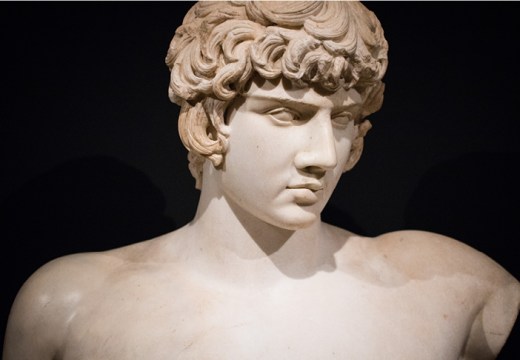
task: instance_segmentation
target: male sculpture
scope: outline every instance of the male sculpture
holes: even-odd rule
[[[361,155],[364,135],[370,127],[365,117],[381,107],[383,87],[381,80],[387,65],[387,44],[377,18],[357,2],[224,3],[212,2],[195,4],[174,36],[166,61],[171,70],[170,98],[182,107],[179,122],[181,137],[189,151],[190,169],[202,194],[193,222],[159,238],[102,253],[79,254],[57,259],[38,270],[22,288],[12,309],[5,344],[4,360],[35,359],[150,359],[154,360],[193,359],[493,359],[500,350],[516,320],[520,298],[520,285],[510,274],[484,255],[456,241],[439,235],[415,231],[396,232],[369,239],[321,222],[320,214],[342,173],[352,168]]]

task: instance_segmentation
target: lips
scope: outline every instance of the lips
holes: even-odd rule
[[[291,184],[286,187],[289,189],[307,189],[312,191],[315,192],[323,189],[324,187],[322,183],[318,181],[309,181],[307,182],[303,182],[299,183]]]
[[[292,183],[286,187],[292,192],[292,194],[294,197],[294,201],[299,205],[303,206],[307,206],[315,204],[319,199],[317,192],[324,188],[323,184],[319,181],[314,179],[307,181],[300,181]]]

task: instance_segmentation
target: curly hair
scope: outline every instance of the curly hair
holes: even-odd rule
[[[216,166],[221,165],[227,146],[227,134],[225,128],[225,111],[230,102],[244,91],[255,73],[266,79],[287,78],[298,86],[313,85],[332,92],[341,88],[357,90],[363,97],[363,112],[359,121],[360,129],[358,137],[362,139],[370,127],[368,120],[362,120],[368,115],[378,110],[382,106],[384,84],[382,78],[386,70],[388,45],[384,37],[383,30],[376,16],[359,2],[345,1],[292,1],[288,2],[270,1],[238,1],[216,2],[197,2],[188,12],[182,24],[177,30],[168,50],[166,62],[171,72],[169,91],[170,100],[181,106],[178,126],[182,142],[189,151],[190,170],[196,181],[196,187],[201,189],[202,165],[207,157]]]

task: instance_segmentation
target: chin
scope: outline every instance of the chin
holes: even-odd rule
[[[287,230],[294,231],[307,228],[314,224],[320,220],[320,215],[309,211],[298,211],[298,213],[286,214],[275,219],[271,219],[267,222],[274,226]]]

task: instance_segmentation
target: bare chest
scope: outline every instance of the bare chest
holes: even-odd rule
[[[245,289],[211,288],[183,284],[175,288],[138,284],[122,284],[97,295],[79,307],[72,320],[63,355],[63,360],[104,359],[131,360],[144,358],[153,360],[216,359],[236,360],[241,359],[379,359],[383,358],[416,359],[459,359],[474,314],[455,305],[459,299],[443,296],[434,301],[435,287],[417,284],[395,288],[381,288],[357,283],[345,284],[335,283],[334,278],[315,283],[289,282],[273,288],[249,288]]]

